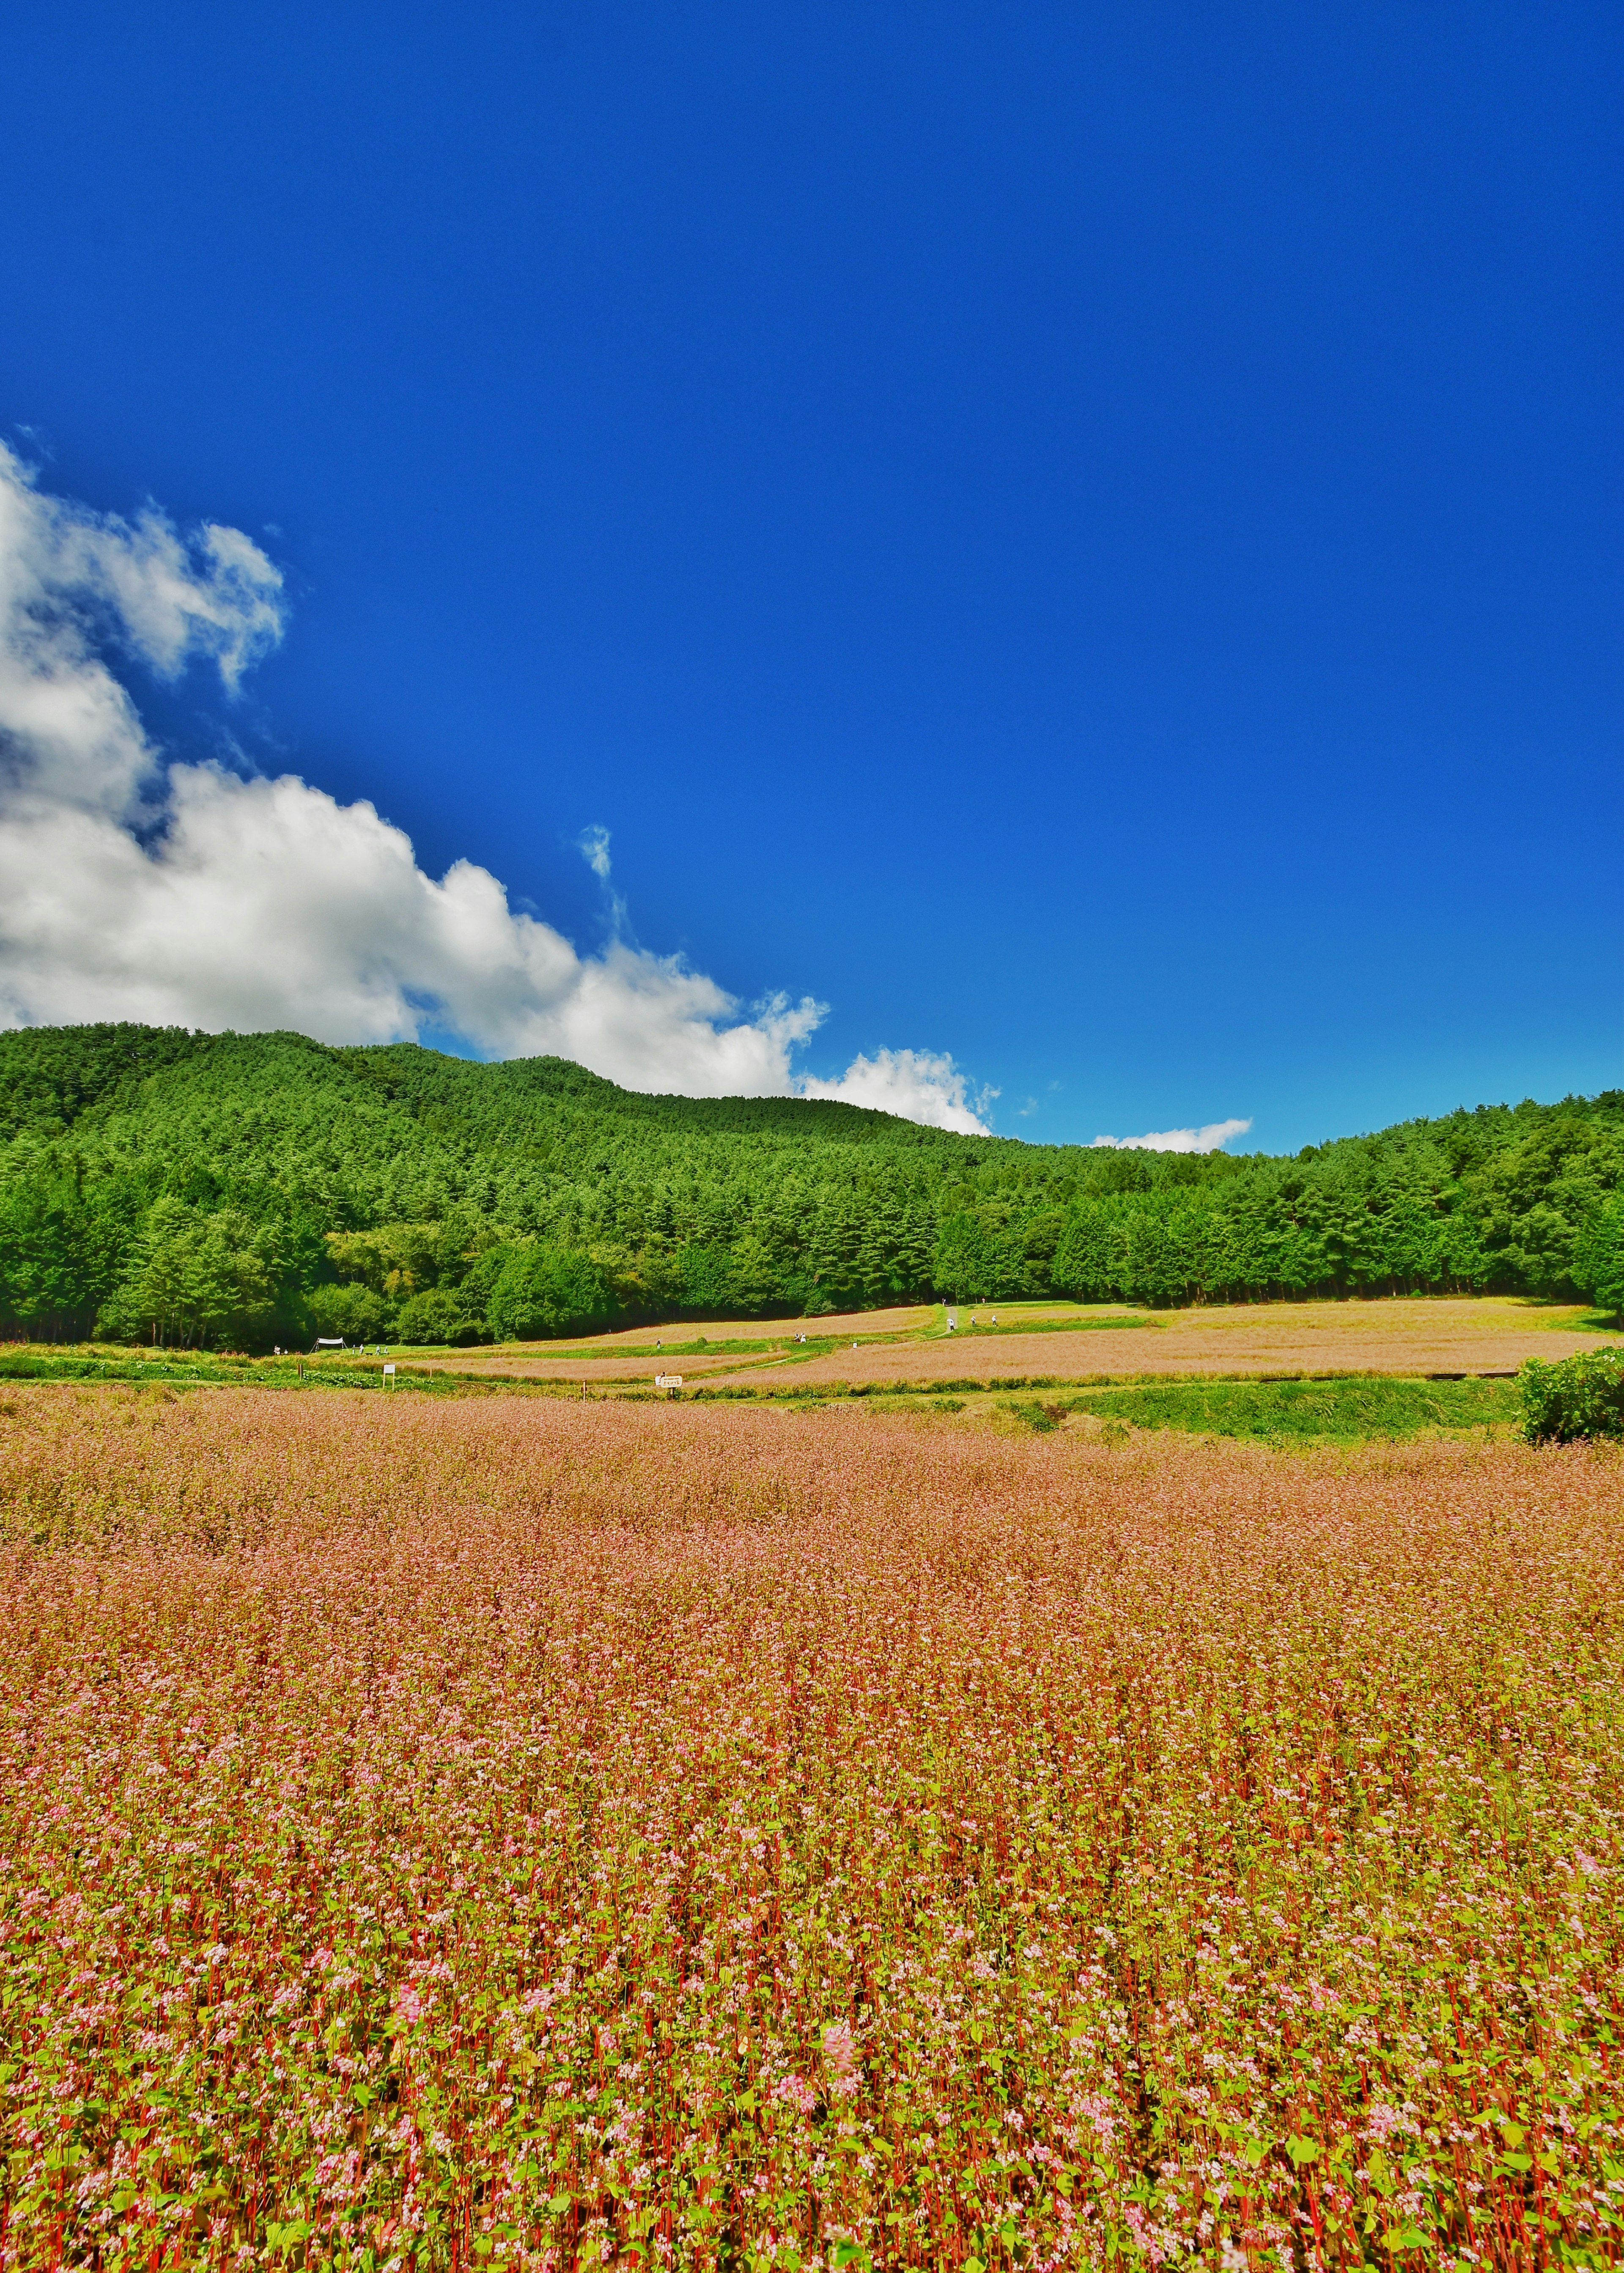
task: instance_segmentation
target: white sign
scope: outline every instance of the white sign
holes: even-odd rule
[[[382,1369],[385,1378],[394,1377],[397,1369],[394,1362],[387,1362]]]
[[[656,1389],[669,1390],[680,1390],[683,1384],[683,1377],[679,1375],[658,1375],[655,1379]]]

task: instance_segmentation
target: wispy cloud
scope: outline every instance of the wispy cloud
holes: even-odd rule
[[[609,829],[599,824],[593,824],[583,829],[577,839],[578,847],[591,871],[601,881],[607,883],[611,878],[612,867],[609,850],[611,839]]]
[[[1186,1153],[1207,1153],[1218,1150],[1231,1138],[1244,1134],[1253,1126],[1251,1118],[1234,1118],[1202,1126],[1157,1131],[1126,1137],[1101,1135],[1093,1140],[1094,1146]]]
[[[410,839],[365,800],[345,806],[297,776],[245,778],[216,763],[173,763],[154,745],[108,657],[122,652],[172,678],[199,657],[212,662],[229,692],[282,634],[287,610],[281,572],[244,534],[214,523],[183,534],[154,507],[128,521],[46,495],[17,456],[0,446],[0,1024],[122,1018],[247,1031],[289,1026],[335,1042],[382,1041],[447,1029],[493,1056],[556,1052],[635,1089],[689,1094],[838,1094],[944,1126],[981,1126],[951,1060],[905,1050],[858,1058],[836,1084],[798,1081],[792,1056],[825,1016],[825,1005],[778,994],[748,1009],[709,976],[629,943],[613,895],[613,934],[600,955],[584,955],[548,923],[515,909],[492,874],[462,859],[437,881],[418,867]],[[595,826],[578,840],[589,866],[610,886],[609,835]]]

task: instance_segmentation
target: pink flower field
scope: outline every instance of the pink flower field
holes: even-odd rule
[[[3,2264],[19,2268],[918,2268],[1603,2266],[1624,2259],[1624,1894],[1620,1894],[1624,1469],[1616,1455],[1464,1443],[1296,1457],[1180,1437],[1110,1446],[864,1414],[204,1391],[185,1394],[13,1391],[0,1414]]]

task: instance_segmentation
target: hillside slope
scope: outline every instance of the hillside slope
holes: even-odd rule
[[[332,1048],[292,1033],[238,1036],[104,1024],[0,1034],[0,1328],[16,1332],[261,1344],[322,1331],[426,1340],[574,1330],[615,1317],[814,1313],[940,1294],[964,1300],[1059,1293],[1138,1302],[1477,1287],[1544,1294],[1608,1294],[1620,1273],[1624,1095],[1477,1109],[1308,1149],[1296,1158],[1156,1155],[951,1135],[849,1106],[787,1099],[702,1100],[633,1094],[557,1058],[481,1065],[413,1046]]]

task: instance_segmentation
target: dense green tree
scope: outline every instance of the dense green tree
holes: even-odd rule
[[[716,1316],[728,1308],[733,1293],[733,1277],[729,1250],[718,1239],[703,1242],[693,1241],[684,1245],[676,1257],[683,1307],[698,1315]]]
[[[140,1213],[109,1201],[100,1208],[84,1191],[80,1179],[54,1166],[34,1166],[23,1146],[16,1174],[0,1179],[0,1325],[8,1321],[26,1334],[43,1339],[71,1339],[89,1333],[101,1305],[115,1284],[129,1240],[131,1217]]]
[[[509,1250],[490,1294],[487,1315],[491,1332],[499,1339],[535,1339],[601,1330],[613,1317],[613,1301],[601,1274],[587,1256],[539,1245],[517,1246]]]
[[[270,1276],[257,1242],[255,1227],[241,1211],[227,1209],[201,1213],[169,1195],[154,1203],[135,1246],[127,1274],[102,1312],[103,1332],[181,1346],[243,1346],[262,1339],[272,1320],[274,1306]]]
[[[973,1212],[959,1208],[943,1219],[933,1259],[933,1274],[936,1287],[952,1300],[969,1302],[1015,1298],[1022,1290],[1023,1275],[1019,1259],[1010,1246]]]
[[[698,1100],[631,1094],[555,1058],[482,1065],[409,1046],[333,1050],[296,1034],[236,1036],[110,1025],[0,1034],[0,1332],[57,1337],[106,1332],[292,1342],[321,1329],[355,1339],[491,1333],[492,1294],[511,1254],[531,1249],[584,1257],[615,1317],[811,1314],[944,1294],[963,1302],[1058,1293],[1144,1303],[1470,1287],[1601,1298],[1610,1216],[1624,1183],[1624,1095],[1482,1108],[1303,1150],[1296,1158],[1170,1155],[959,1136],[843,1105],[790,1099]]]
[[[1579,1286],[1604,1312],[1624,1318],[1624,1195],[1616,1195],[1596,1211],[1581,1237],[1575,1263],[1575,1275]]]
[[[408,1296],[400,1305],[394,1330],[395,1336],[403,1343],[431,1345],[469,1345],[481,1339],[486,1331],[486,1320],[469,1305],[460,1288],[436,1286]],[[511,1325],[498,1332],[503,1339],[519,1330]]]
[[[396,1313],[384,1297],[365,1283],[320,1284],[312,1290],[308,1301],[312,1324],[316,1335],[360,1343],[385,1340],[392,1332]]]

